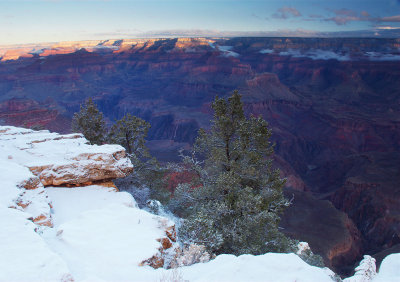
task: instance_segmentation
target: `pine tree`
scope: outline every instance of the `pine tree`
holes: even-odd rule
[[[283,196],[282,190],[285,180],[281,179],[278,170],[272,168],[272,161],[273,147],[270,141],[271,132],[266,121],[259,117],[252,116],[246,119],[240,94],[236,91],[227,101],[217,97],[213,103],[214,116],[210,131],[200,130],[195,144],[192,156],[186,156],[184,160],[198,175],[197,182],[178,186],[175,195],[175,207],[180,207],[181,214],[186,216],[180,229],[180,234],[186,241],[204,245],[211,251],[217,253],[232,253],[237,255],[246,253],[261,254],[269,251],[280,252],[288,251],[291,246],[291,241],[278,230],[278,226],[281,212],[290,204]],[[205,162],[199,162],[196,157],[200,153],[203,157]]]
[[[122,145],[127,151],[131,158],[135,158],[140,159],[145,158],[149,158],[150,154],[145,146],[145,138],[151,125],[149,123],[138,117],[127,114],[121,119],[117,121],[112,127],[110,131],[109,138],[110,142]]]
[[[169,194],[162,193],[162,189],[165,185],[164,174],[165,172],[156,159],[152,158],[145,144],[145,139],[151,124],[140,118],[129,114],[126,114],[123,118],[117,121],[111,128],[108,141],[114,143],[122,145],[126,150],[134,166],[134,171],[130,176],[126,178],[126,183],[123,185],[133,186],[137,189],[150,188],[150,195],[159,200],[163,200],[169,196]]]
[[[82,133],[87,140],[93,145],[94,144],[101,145],[106,139],[107,132],[103,114],[99,111],[97,107],[90,97],[85,103],[85,104],[80,106],[80,111],[75,113],[73,117],[72,124],[72,129],[73,131]]]

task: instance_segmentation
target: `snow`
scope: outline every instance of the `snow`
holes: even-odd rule
[[[51,133],[46,130],[37,131],[9,126],[0,126],[0,159],[8,159],[13,162],[24,166],[28,166],[61,165],[69,164],[76,161],[75,158],[82,154],[112,154],[116,152],[124,150],[120,145],[89,145],[87,140],[80,134],[73,134],[61,135],[57,133]]]
[[[2,229],[2,236],[8,238],[6,246],[13,248],[18,247],[19,251],[14,257],[19,259],[24,251],[34,256],[38,256],[37,263],[29,263],[30,256],[18,263],[8,260],[8,256],[3,256],[1,265],[9,271],[1,272],[3,276],[0,281],[18,280],[41,281],[51,280],[58,281],[70,273],[75,281],[156,281],[166,277],[172,277],[178,273],[184,280],[197,281],[332,281],[323,269],[310,266],[294,254],[266,254],[261,256],[243,255],[238,257],[231,255],[220,255],[213,261],[180,268],[177,270],[153,269],[147,266],[141,267],[139,263],[155,254],[160,246],[156,239],[164,236],[164,229],[172,223],[167,219],[139,209],[131,195],[124,192],[116,192],[112,189],[94,185],[80,188],[67,188],[51,187],[46,189],[53,206],[52,212],[54,228],[42,228],[41,236],[34,232],[34,224],[26,220],[27,214],[13,209],[2,209],[10,213],[18,213],[20,217],[0,216],[17,229]],[[0,254],[10,254],[14,251],[1,249]],[[40,265],[45,265],[45,272],[38,271]],[[24,269],[15,277],[17,269]],[[17,232],[19,236],[9,236]],[[0,246],[4,248],[2,239]],[[23,233],[18,228],[26,230]]]
[[[262,281],[266,282],[295,281],[299,282],[306,281],[332,282],[328,275],[326,275],[323,269],[311,266],[302,261],[296,254],[280,254],[271,253],[259,256],[247,255],[242,255],[238,257],[231,255],[220,255],[210,262],[202,264],[197,264],[187,267],[181,267],[184,280],[195,281],[217,281],[222,282],[227,281]]]
[[[306,252],[311,250],[308,243],[306,242],[299,242],[297,246],[298,249],[296,253],[298,255],[300,255]]]
[[[33,176],[29,169],[20,165],[1,159],[0,158],[1,178],[1,183],[0,190],[1,194],[0,199],[0,207],[8,207],[15,204],[15,201],[22,192],[22,190],[18,187],[24,180],[29,178]]]
[[[73,188],[51,187],[46,188],[47,193],[51,199],[53,207],[53,220],[55,226],[64,223],[69,220],[79,217],[84,211],[96,210],[100,209],[110,204],[117,204],[129,207],[137,207],[136,201],[134,199],[129,193],[123,192],[116,193],[114,188],[108,188],[95,185]]]
[[[148,268],[138,267],[141,262],[157,253],[160,244],[156,239],[165,237],[164,230],[166,225],[171,224],[168,220],[139,209],[131,195],[125,192],[116,192],[112,189],[94,185],[80,188],[46,188],[47,192],[53,203],[53,211],[54,229],[47,229],[43,235],[50,246],[64,258],[72,271],[75,281],[99,279],[106,281],[127,281],[136,276],[136,272]],[[141,274],[146,275],[146,270]]]
[[[376,263],[375,259],[368,255],[365,255],[363,259],[359,264],[359,266],[355,268],[356,273],[351,277],[344,279],[343,282],[366,282],[373,281],[373,279],[376,275]]]
[[[68,277],[71,277],[68,268],[63,259],[51,250],[39,234],[35,232],[36,225],[26,219],[30,215],[15,209],[0,207],[0,281],[6,281],[10,282],[15,281],[68,281]]]
[[[376,277],[373,281],[376,282],[396,282],[400,281],[400,253],[395,253],[397,254],[392,254],[388,256],[383,260],[381,264],[380,269]]]
[[[50,216],[50,207],[49,205],[50,201],[45,190],[43,186],[33,190],[29,190],[21,189],[24,190],[20,197],[19,196],[18,201],[24,204],[28,204],[28,206],[23,210],[31,215],[32,218],[36,218],[43,215],[47,218],[51,217]]]

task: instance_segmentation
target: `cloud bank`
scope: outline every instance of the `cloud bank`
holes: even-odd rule
[[[273,14],[272,17],[280,19],[287,19],[291,17],[301,17],[302,15],[296,8],[284,6],[276,11],[277,12]]]

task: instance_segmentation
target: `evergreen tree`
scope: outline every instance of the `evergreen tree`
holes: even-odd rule
[[[72,129],[73,131],[82,133],[87,140],[92,144],[102,145],[106,140],[106,132],[107,132],[103,115],[99,110],[91,98],[85,101],[85,104],[80,106],[80,111],[75,113],[73,117],[72,124]]]
[[[109,134],[109,142],[122,145],[126,150],[134,166],[134,170],[132,174],[126,178],[126,183],[123,185],[134,187],[137,189],[149,188],[151,196],[159,200],[163,200],[170,195],[166,193],[162,193],[165,185],[164,180],[165,169],[161,167],[155,158],[152,158],[145,144],[145,139],[151,124],[140,118],[129,114],[126,114],[122,119],[117,121],[112,127]]]
[[[179,230],[181,236],[186,241],[204,245],[211,251],[217,253],[232,253],[237,255],[246,253],[261,254],[269,251],[280,252],[290,251],[291,241],[278,230],[278,226],[281,212],[290,204],[283,196],[282,190],[285,180],[281,179],[278,170],[272,168],[272,161],[273,147],[270,141],[271,132],[266,121],[259,117],[245,118],[240,94],[236,91],[227,101],[217,97],[212,105],[214,112],[211,129],[207,131],[201,130],[195,144],[192,156],[186,156],[184,160],[198,176],[194,183],[177,186],[173,207],[186,217]],[[199,153],[203,156],[205,162],[199,162],[195,156]]]
[[[122,145],[127,151],[131,158],[138,159],[149,158],[150,154],[145,146],[145,138],[151,125],[149,123],[138,117],[127,114],[121,119],[117,121],[112,127],[110,131],[109,138],[110,142]]]

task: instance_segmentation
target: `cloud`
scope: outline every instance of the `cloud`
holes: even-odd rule
[[[318,32],[310,30],[299,29],[293,30],[287,30],[265,31],[227,31],[213,30],[191,29],[176,29],[174,30],[157,30],[140,33],[136,35],[137,37],[148,38],[171,37],[247,37],[276,37],[280,36],[285,37],[285,36],[292,37],[311,37],[320,35]]]
[[[366,56],[369,57],[369,60],[374,61],[400,61],[400,55],[383,53],[375,52],[366,52]]]
[[[303,15],[296,9],[296,8],[284,6],[276,11],[277,12],[273,14],[272,17],[280,19],[286,19],[292,17],[299,17]]]
[[[345,25],[350,22],[359,21],[363,21],[370,22],[376,24],[380,22],[400,22],[400,15],[397,15],[385,17],[373,17],[369,12],[364,10],[360,12],[357,12],[353,10],[344,8],[336,10],[329,10],[335,15],[331,17],[322,18],[321,21],[331,21],[339,25]],[[310,15],[308,19],[304,19],[310,21],[315,20],[315,18]]]
[[[341,9],[332,11],[335,15],[336,16],[324,19],[326,21],[332,21],[336,23],[338,25],[345,25],[349,22],[354,21],[368,21],[372,20],[369,13],[366,11],[362,11],[359,15],[356,11],[348,9],[343,8]]]
[[[356,12],[352,10],[344,8],[338,10],[334,10],[334,13],[338,16],[347,16],[351,17],[352,16],[356,16]]]
[[[238,57],[241,55],[233,51],[231,51],[233,48],[233,46],[217,46],[218,50],[222,52],[222,56],[227,57]]]
[[[323,18],[323,16],[318,14],[312,14],[307,17],[314,19],[318,19]]]
[[[400,27],[386,26],[377,26],[376,29],[381,30],[400,30]]]
[[[380,18],[380,21],[385,22],[400,22],[400,15],[395,15],[397,16],[393,16]]]
[[[330,60],[347,61],[351,60],[348,54],[342,54],[336,53],[332,51],[322,50],[320,49],[310,50],[306,52],[301,52],[303,51],[290,49],[286,51],[279,52],[279,55],[284,56],[291,56],[296,58],[300,58],[304,57],[306,58],[310,58],[313,60]]]
[[[361,11],[361,13],[360,13],[362,17],[368,18],[369,16],[370,18],[370,14],[366,11]]]
[[[379,29],[375,28],[376,29],[364,30],[330,32],[322,32],[313,30],[297,29],[284,29],[272,31],[228,31],[214,30],[192,29],[179,29],[157,30],[136,33],[133,37],[140,38],[164,38],[187,37],[378,37],[388,37],[386,38],[400,37],[400,29],[394,28],[391,29],[387,28],[383,28]],[[379,30],[379,35],[374,34]]]
[[[288,50],[277,53],[281,56],[290,56],[296,58],[309,58],[313,60],[333,60],[342,61],[359,60],[382,61],[400,61],[400,55],[396,54],[389,53],[375,52],[367,52],[359,54],[356,56],[351,57],[350,54],[342,52],[336,52],[328,50],[315,49],[306,51],[302,50],[292,49],[288,49]],[[260,53],[273,53],[271,52],[262,52],[265,50],[261,50]]]

